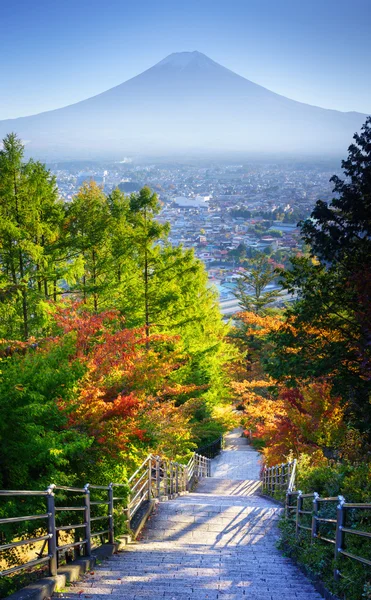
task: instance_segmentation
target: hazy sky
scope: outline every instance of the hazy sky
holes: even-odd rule
[[[371,0],[139,0],[0,0],[0,119],[21,116],[63,106],[91,96],[119,84],[149,67],[172,52],[198,50],[243,76],[276,92],[297,100],[324,107],[371,113]]]

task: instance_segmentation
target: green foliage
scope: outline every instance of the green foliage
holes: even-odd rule
[[[55,180],[44,166],[31,160],[26,163],[23,162],[24,147],[15,134],[10,134],[3,141],[3,149],[0,153],[0,308],[1,319],[0,336],[8,338],[20,338],[26,340],[29,336],[42,331],[45,321],[45,301],[49,296],[53,286],[53,293],[57,294],[57,269],[59,277],[63,276],[63,261],[59,261],[58,268],[55,262],[63,218],[63,207],[57,196]]]
[[[59,410],[56,402],[58,398],[66,399],[70,398],[77,382],[84,372],[84,367],[77,361],[71,359],[74,349],[73,340],[69,336],[60,344],[47,343],[47,349],[32,348],[19,357],[17,352],[11,357],[2,358],[0,365],[0,395],[2,399],[0,406],[0,451],[2,458],[0,469],[0,486],[6,489],[43,489],[53,481],[57,480],[62,485],[68,482],[72,485],[77,477],[84,451],[90,446],[90,440],[76,431],[67,429],[68,417]]]
[[[275,281],[277,275],[269,262],[267,257],[263,254],[259,254],[255,259],[246,262],[247,272],[242,274],[242,277],[237,282],[237,290],[235,295],[238,298],[243,309],[247,311],[251,310],[258,314],[263,312],[271,304],[276,301],[280,294],[279,290],[264,291],[267,285]]]
[[[346,263],[356,265],[359,260],[363,262],[369,258],[371,253],[371,198],[370,194],[371,182],[371,117],[367,117],[360,134],[354,134],[355,143],[349,147],[347,159],[342,161],[345,179],[341,179],[337,176],[333,176],[331,180],[334,184],[334,191],[336,196],[329,205],[323,201],[318,201],[312,213],[311,219],[302,223],[302,230],[306,241],[311,247],[314,254],[322,260],[331,263]]]
[[[127,198],[119,189],[108,195],[94,183],[85,184],[68,205],[59,200],[54,179],[41,163],[24,160],[24,149],[20,140],[13,133],[5,138],[0,160],[0,487],[10,489],[44,489],[51,483],[80,486],[88,482],[105,485],[111,481],[124,483],[149,451],[181,460],[196,447],[212,441],[236,423],[230,410],[227,366],[237,354],[226,339],[229,327],[221,320],[217,296],[209,286],[204,267],[191,250],[171,246],[168,241],[169,226],[156,220],[161,207],[156,195],[147,187]],[[46,511],[40,500],[27,500],[22,504],[16,500],[0,503],[0,517]],[[8,526],[5,539],[34,535],[41,526],[32,522],[19,527]],[[5,558],[12,564],[19,562],[19,552],[13,550]],[[121,513],[116,513],[116,529],[125,527]],[[13,591],[16,579],[12,577],[6,592]],[[61,513],[62,522],[68,522],[70,515]]]
[[[361,600],[364,585],[366,589],[371,576],[370,570],[353,560],[341,556],[335,564],[333,545],[318,539],[312,544],[309,535],[303,530],[300,535],[296,538],[293,524],[283,519],[280,525],[281,533],[280,547],[289,555],[293,557],[315,576],[320,578],[330,590],[343,597],[344,593],[347,600]],[[298,462],[297,488],[304,493],[311,493],[315,491],[323,498],[343,495],[348,503],[369,503],[371,495],[371,467],[365,463],[356,465],[347,461],[336,463],[332,461],[324,461],[315,466],[311,457],[307,455],[302,455]],[[347,510],[346,527],[351,529],[371,532],[371,510]],[[345,534],[346,551],[355,555],[371,560],[369,539],[355,535]],[[336,509],[338,501],[329,502],[320,504],[320,518],[336,519]],[[335,526],[330,523],[320,523],[319,531],[322,536],[330,539],[334,539]],[[338,583],[334,583],[333,572],[335,566],[339,569],[343,576]],[[304,525],[311,526],[311,517],[303,515],[301,520]],[[311,510],[311,497],[303,509]]]
[[[268,372],[277,379],[295,385],[299,381],[324,376],[332,383],[334,394],[340,394],[347,406],[347,421],[371,436],[371,415],[370,392],[371,368],[371,314],[370,305],[371,283],[371,216],[370,199],[371,177],[371,118],[367,118],[360,134],[354,134],[355,143],[350,146],[348,157],[342,164],[345,176],[344,181],[335,175],[332,179],[335,196],[330,204],[318,201],[309,219],[301,223],[303,236],[308,246],[310,257],[293,258],[289,269],[282,273],[281,284],[298,298],[286,312],[286,325],[272,335],[271,339],[275,347],[266,365]]]
[[[282,238],[283,236],[283,232],[277,229],[269,229],[269,232],[268,232],[271,237],[278,238]]]
[[[294,300],[284,311],[283,320],[264,334],[261,350],[252,338],[248,348],[259,352],[261,366],[274,380],[276,395],[272,399],[271,421],[264,416],[268,406],[263,397],[255,405],[266,432],[264,453],[269,459],[279,447],[299,453],[297,487],[305,493],[318,492],[322,498],[335,497],[334,501],[320,504],[320,517],[332,520],[318,523],[322,538],[334,539],[338,495],[343,495],[349,503],[369,503],[371,495],[370,459],[371,419],[370,389],[371,373],[371,241],[371,118],[367,118],[360,134],[354,135],[355,143],[350,146],[348,157],[342,164],[345,178],[333,177],[335,198],[329,204],[318,201],[310,218],[301,224],[304,240],[308,245],[308,255],[293,258],[288,268],[281,273],[281,284],[294,296]],[[293,523],[283,520],[280,547],[340,597],[355,600],[370,596],[371,569],[367,566],[341,554],[335,562],[333,545],[319,538],[311,541],[309,532],[302,529],[296,537]],[[346,531],[344,535],[346,552],[371,561],[370,538]],[[371,509],[346,509],[346,529],[371,533]],[[298,400],[298,390],[325,386],[329,391],[324,404],[318,403],[315,396],[302,394],[307,405]],[[301,514],[303,526],[311,527],[311,514]],[[291,406],[290,410],[281,403],[283,387]],[[304,500],[304,510],[311,512],[311,498]],[[336,567],[343,576],[335,583],[333,573]],[[300,450],[300,440],[303,433],[308,445]],[[251,410],[251,401],[245,403],[247,415]],[[293,215],[285,215],[284,221],[292,220]],[[245,383],[247,399],[252,397]],[[275,456],[270,465],[278,461]],[[319,414],[320,422],[314,423]]]

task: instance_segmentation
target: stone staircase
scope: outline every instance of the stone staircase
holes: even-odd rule
[[[66,591],[54,596],[66,599],[88,598],[102,600],[108,596],[117,599],[135,600],[139,599],[208,600],[317,600],[322,598],[297,567],[276,549],[278,535],[276,524],[282,509],[259,495],[259,455],[247,445],[238,429],[226,436],[226,446],[219,457],[213,460],[212,477],[201,481],[194,492],[171,501],[158,504],[157,511],[148,523],[141,539],[99,566],[81,582],[73,585]]]

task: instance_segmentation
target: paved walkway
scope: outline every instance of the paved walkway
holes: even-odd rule
[[[240,437],[240,430],[236,430],[227,436],[225,449],[218,458],[213,461],[211,478],[202,480],[194,493],[160,504],[157,512],[149,522],[140,541],[98,567],[93,575],[88,575],[82,583],[74,584],[67,593],[55,595],[70,600],[87,597],[96,600],[104,600],[109,596],[118,600],[156,600],[161,598],[179,600],[320,600],[321,596],[316,592],[311,584],[295,566],[278,552],[275,545],[278,535],[275,525],[281,509],[257,494],[259,487],[259,471],[258,454],[247,445],[245,440]]]

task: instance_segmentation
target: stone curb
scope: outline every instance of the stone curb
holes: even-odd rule
[[[85,573],[93,569],[96,564],[97,560],[108,558],[114,554],[118,548],[118,544],[105,544],[93,550],[92,557],[83,557],[59,568],[56,576],[46,577],[36,581],[24,588],[7,597],[7,600],[46,600],[50,598],[56,589],[62,589],[69,583],[76,581]]]
[[[154,509],[157,504],[156,500],[151,500],[148,504],[148,506],[146,510],[141,517],[140,521],[139,522],[136,526],[134,530],[132,530],[132,536],[134,540],[135,540],[145,525],[148,519],[154,510]]]
[[[298,562],[295,557],[290,556],[290,559],[300,570],[308,579],[312,584],[318,593],[320,593],[325,600],[340,600],[340,598],[332,593],[326,588],[324,583],[317,577],[310,572],[306,567],[306,566]]]

